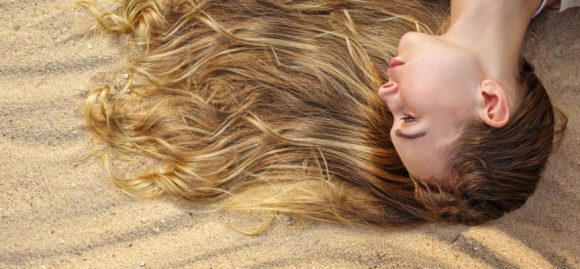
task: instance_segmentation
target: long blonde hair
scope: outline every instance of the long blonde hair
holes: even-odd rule
[[[345,223],[386,224],[391,225],[417,223],[430,218],[424,207],[414,199],[414,187],[391,143],[388,132],[393,119],[375,91],[387,79],[385,71],[401,36],[408,31],[432,32],[442,20],[444,14],[415,1],[403,0],[381,1],[328,0],[324,1],[266,1],[254,0],[146,1],[127,0],[116,13],[103,13],[89,2],[78,2],[93,12],[101,25],[110,32],[132,34],[144,51],[133,60],[131,70],[146,82],[132,84],[120,92],[104,87],[93,91],[87,99],[84,112],[89,129],[100,139],[116,148],[153,157],[167,164],[164,172],[146,171],[135,177],[115,180],[115,184],[128,193],[144,197],[154,197],[167,194],[199,203],[213,203],[221,207],[235,209],[284,212],[312,219]]]
[[[410,179],[390,141],[389,132],[393,119],[375,91],[386,79],[387,62],[395,52],[400,37],[408,31],[435,32],[445,20],[444,13],[417,1],[402,0],[380,1],[343,0],[306,1],[282,0],[186,0],[144,1],[127,0],[116,13],[103,13],[86,1],[78,2],[93,12],[101,25],[110,32],[132,34],[143,51],[133,61],[131,71],[145,82],[130,83],[121,92],[105,87],[96,90],[86,99],[85,112],[87,126],[99,138],[115,148],[152,157],[167,165],[164,171],[145,171],[139,176],[123,179],[115,177],[115,183],[128,193],[144,197],[154,197],[164,194],[225,208],[266,212],[284,212],[311,219],[353,224],[404,225],[434,220],[456,223],[477,224],[496,218],[521,206],[533,192],[552,148],[556,117],[549,98],[530,65],[522,62],[518,78],[522,100],[515,117],[505,128],[493,129],[479,123],[469,124],[453,149],[450,161],[457,184],[449,191]]]

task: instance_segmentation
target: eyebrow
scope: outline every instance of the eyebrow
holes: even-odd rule
[[[428,132],[424,132],[411,135],[406,134],[402,132],[400,131],[402,130],[396,130],[395,133],[396,136],[406,139],[414,139],[419,138],[426,135],[427,133]]]

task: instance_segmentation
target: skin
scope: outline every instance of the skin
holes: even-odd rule
[[[401,39],[398,49],[399,55],[391,62],[392,66],[388,71],[389,81],[378,90],[378,94],[387,105],[395,118],[390,134],[395,147],[405,166],[413,177],[425,180],[445,179],[451,177],[451,170],[446,166],[450,151],[450,146],[460,133],[462,126],[471,121],[480,121],[494,128],[500,128],[506,125],[518,104],[516,77],[521,48],[525,33],[534,13],[541,4],[541,0],[452,0],[451,5],[451,20],[449,29],[445,34],[438,36],[416,33],[408,33]]]

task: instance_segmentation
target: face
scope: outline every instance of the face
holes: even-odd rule
[[[478,96],[478,88],[482,80],[480,65],[473,53],[453,44],[452,40],[447,40],[445,36],[434,36],[416,33],[407,33],[401,40],[399,46],[399,54],[392,62],[392,67],[388,70],[389,82],[379,89],[379,94],[381,98],[388,106],[395,119],[391,131],[391,138],[400,157],[408,171],[413,177],[424,180],[438,178],[442,179],[450,177],[449,171],[446,165],[449,158],[449,148],[452,143],[459,135],[462,127],[468,120],[476,118],[476,106],[479,101]]]

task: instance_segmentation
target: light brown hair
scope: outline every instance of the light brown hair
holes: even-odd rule
[[[453,187],[444,191],[422,184],[417,189],[417,199],[429,209],[438,219],[448,222],[474,225],[498,218],[511,211],[520,208],[535,191],[541,175],[554,144],[558,144],[567,125],[567,117],[551,104],[550,98],[530,64],[522,57],[517,76],[518,91],[520,103],[510,121],[502,128],[493,128],[483,122],[474,120],[464,127],[459,138],[451,148],[452,155],[449,162],[454,176],[447,181],[454,182]]]
[[[404,225],[434,220],[474,224],[491,219],[520,206],[533,191],[552,145],[554,118],[547,95],[535,77],[527,78],[528,70],[520,75],[523,87],[541,93],[526,105],[526,94],[512,124],[498,135],[480,126],[469,127],[454,150],[453,166],[461,182],[453,192],[445,193],[409,178],[388,136],[393,119],[375,91],[387,79],[385,71],[401,36],[408,31],[434,32],[441,27],[445,13],[418,1],[401,0],[385,1],[328,0],[324,1],[198,0],[135,1],[127,0],[117,13],[102,13],[87,1],[78,2],[94,13],[104,28],[114,33],[132,33],[144,51],[133,60],[132,71],[147,82],[129,85],[126,91],[114,91],[108,86],[92,92],[84,106],[87,126],[98,138],[116,148],[146,155],[164,162],[168,168],[162,172],[150,171],[133,178],[114,181],[125,191],[138,196],[151,197],[167,194],[200,203],[212,203],[224,208],[250,210],[285,212],[311,219],[355,224]],[[487,157],[502,164],[510,153],[495,150],[496,140],[508,134],[541,127],[543,131],[532,133],[540,145],[527,151],[526,147],[515,149],[530,155],[504,166],[492,166]],[[537,101],[546,109],[539,116],[526,117]],[[493,182],[499,176],[503,181]],[[518,190],[516,197],[509,196]]]

